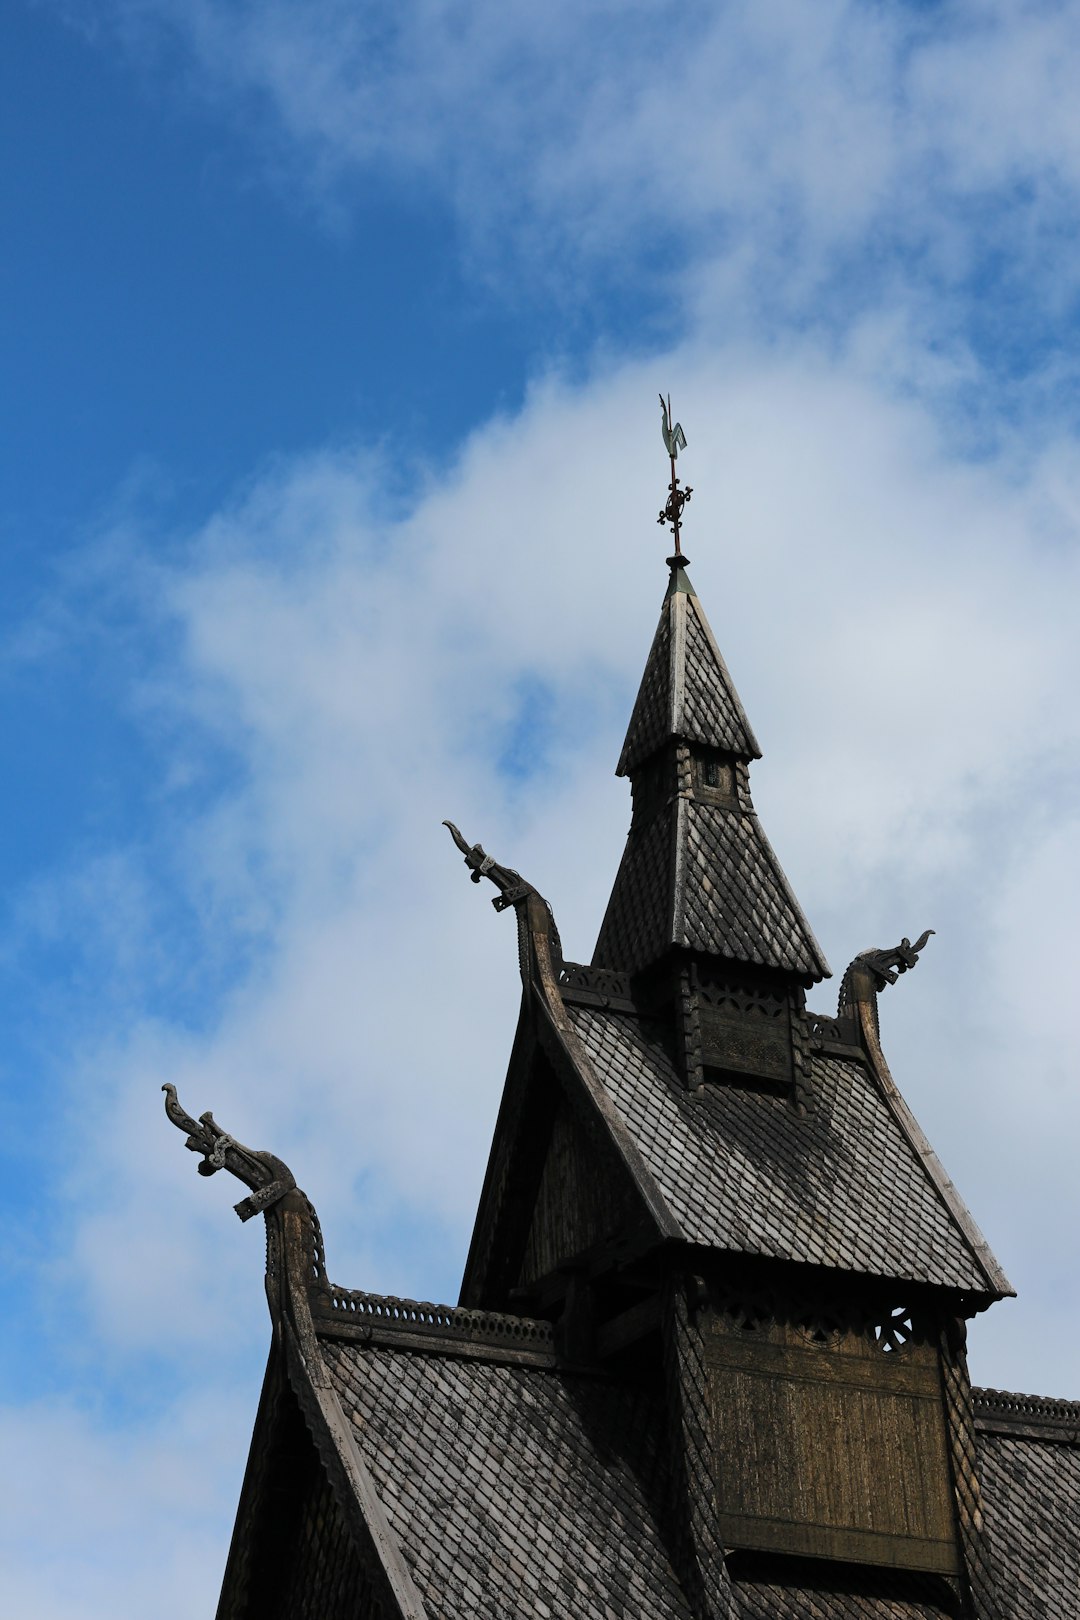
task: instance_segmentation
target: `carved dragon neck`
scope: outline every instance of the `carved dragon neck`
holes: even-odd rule
[[[499,912],[514,906],[518,929],[519,961],[523,981],[528,980],[532,947],[538,935],[546,948],[551,973],[556,980],[563,966],[562,945],[551,906],[535,887],[514,870],[500,865],[478,843],[470,846],[455,824],[448,820],[442,823],[447,827],[454,842],[462,853],[474,883],[480,883],[482,876],[492,882],[499,891],[492,899],[493,908]]]
[[[211,1176],[224,1168],[252,1191],[233,1208],[244,1223],[260,1212],[265,1215],[267,1232],[267,1293],[274,1316],[283,1304],[282,1284],[289,1279],[303,1289],[305,1309],[309,1289],[328,1289],[321,1225],[313,1204],[298,1186],[289,1167],[271,1153],[246,1147],[222,1129],[208,1110],[196,1120],[183,1109],[172,1083],[164,1084],[166,1117],[179,1129],[187,1133],[185,1147],[202,1156],[197,1168],[200,1175]]]

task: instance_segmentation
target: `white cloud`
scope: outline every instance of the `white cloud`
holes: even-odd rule
[[[212,1612],[228,1543],[221,1533],[239,1490],[251,1414],[243,1414],[232,1390],[187,1394],[131,1435],[74,1407],[53,1402],[16,1409],[0,1409],[0,1448],[9,1460],[0,1489],[0,1606],[4,1612],[48,1620],[69,1616],[153,1615],[164,1620],[188,1620],[192,1614]],[[57,1556],[58,1532],[64,1555]]]
[[[844,323],[859,306],[883,307],[905,286],[964,287],[990,264],[1014,286],[1013,328],[1046,304],[1059,311],[1076,286],[1074,242],[1080,169],[1080,115],[1070,88],[1080,74],[1080,27],[1071,8],[1046,0],[1025,4],[869,7],[847,0],[806,7],[792,0],[702,10],[675,4],[506,6],[485,0],[450,7],[412,0],[378,14],[333,0],[298,7],[269,0],[117,0],[110,12],[139,56],[166,73],[179,46],[190,90],[248,126],[274,173],[290,168],[307,194],[346,208],[350,177],[372,176],[449,201],[477,267],[555,282],[570,299],[596,295],[585,266],[640,281],[664,241],[672,287],[712,285],[726,296],[711,312],[759,316],[821,319],[823,288],[842,277],[830,317]],[[939,339],[948,335],[949,311],[935,307]]]
[[[588,956],[629,815],[626,788],[610,776],[664,585],[656,392],[671,385],[688,432],[692,572],[767,754],[753,781],[765,823],[838,973],[857,949],[937,927],[921,968],[882,1000],[894,1073],[1024,1297],[974,1326],[974,1372],[981,1380],[1075,1396],[1071,1239],[1078,1199],[1065,1150],[1079,1123],[1067,969],[1075,883],[1077,455],[1062,399],[1073,364],[1065,352],[1044,368],[1042,400],[1061,420],[1045,443],[1000,418],[942,413],[990,387],[938,285],[958,285],[1007,230],[1006,268],[1034,302],[1063,297],[1073,278],[1077,148],[1075,20],[1060,6],[956,6],[931,29],[921,8],[767,3],[710,15],[652,7],[397,6],[371,32],[354,6],[146,2],[123,12],[144,48],[165,22],[198,63],[193,83],[234,112],[245,96],[319,189],[376,166],[448,195],[489,274],[509,256],[574,283],[582,264],[626,262],[668,226],[693,341],[646,364],[612,360],[575,385],[551,377],[516,415],[490,421],[404,511],[378,453],[313,455],[269,469],[165,566],[142,560],[134,605],[150,660],[131,705],[166,765],[138,848],[108,848],[24,898],[19,935],[77,934],[97,1008],[81,1013],[66,1060],[70,1129],[48,1143],[64,1169],[68,1238],[42,1289],[64,1300],[65,1340],[119,1389],[148,1366],[178,1380],[179,1401],[110,1453],[106,1421],[38,1407],[6,1415],[14,1454],[67,1458],[62,1519],[103,1535],[102,1566],[79,1541],[73,1572],[34,1586],[48,1539],[46,1473],[15,1504],[9,1609],[30,1615],[116,1613],[105,1562],[139,1543],[129,1611],[155,1613],[150,1566],[164,1568],[175,1613],[196,1611],[215,1587],[254,1395],[234,1391],[266,1340],[259,1235],[235,1222],[223,1176],[205,1185],[161,1113],[160,1082],[175,1080],[187,1107],[288,1160],[324,1216],[331,1274],[354,1287],[447,1294],[463,1255],[517,1007],[514,929],[471,887],[439,821],[448,814],[553,901],[569,955]],[[753,325],[755,311],[818,321],[824,282],[851,274],[833,345]],[[535,771],[511,777],[502,766],[528,695],[540,691],[546,718]],[[169,1560],[186,1545],[194,1585]],[[198,1376],[206,1405],[183,1403]]]
[[[266,1341],[259,1240],[230,1214],[236,1188],[202,1183],[161,1111],[160,1082],[174,1080],[187,1107],[289,1162],[324,1216],[331,1274],[345,1285],[446,1296],[462,1260],[517,1008],[514,930],[470,884],[440,823],[444,814],[536,882],[554,904],[569,955],[588,957],[629,815],[626,788],[610,776],[665,584],[664,540],[653,520],[665,482],[652,400],[661,368],[626,364],[578,388],[549,379],[518,414],[480,432],[397,520],[381,520],[379,463],[341,453],[277,467],[190,542],[183,560],[138,575],[150,642],[162,649],[133,705],[168,753],[178,735],[202,785],[222,748],[232,764],[209,799],[181,774],[149,809],[140,849],[99,858],[36,913],[50,927],[69,892],[102,993],[89,1039],[70,1055],[66,1243],[47,1276],[85,1357],[131,1389],[149,1364],[224,1401]],[[1065,441],[1040,456],[965,464],[946,454],[928,410],[870,387],[860,367],[804,346],[783,362],[759,353],[666,356],[661,376],[678,375],[695,494],[686,531],[695,579],[766,752],[753,781],[765,823],[838,972],[859,948],[938,928],[920,971],[887,996],[882,1017],[898,1080],[1026,1298],[975,1327],[974,1369],[981,1380],[1077,1395],[1060,1328],[1077,1192],[1062,1149],[1078,1127],[1075,1035],[1063,1006],[1075,840],[1076,679],[1076,483]],[[522,779],[501,768],[523,690],[550,694],[540,756]],[[165,1470],[206,1468],[223,1499],[225,1463],[203,1458],[195,1433],[172,1435]],[[218,1536],[177,1508],[180,1539]],[[123,973],[154,943],[155,976]],[[115,1491],[142,1490],[138,1468]]]
[[[178,1340],[200,1342],[253,1255],[216,1192],[212,1206],[160,1115],[159,1083],[171,1078],[194,1113],[210,1105],[233,1133],[285,1156],[324,1212],[334,1274],[358,1286],[449,1291],[473,1206],[517,1004],[513,930],[467,885],[440,821],[445,814],[539,884],[555,906],[569,954],[588,958],[626,825],[626,789],[609,776],[663,590],[663,538],[651,520],[663,483],[648,367],[624,367],[580,390],[549,382],[517,417],[480,434],[398,523],[376,522],[378,471],[344,454],[280,469],[196,540],[187,567],[159,576],[160,610],[180,623],[181,662],[155,671],[148,723],[225,741],[238,767],[211,805],[165,801],[154,837],[169,848],[201,929],[176,959],[216,1014],[188,1029],[150,1003],[79,1067],[98,1116],[127,1122],[103,1140],[79,1189],[75,1260],[100,1334],[118,1345],[153,1342],[165,1320]],[[952,1013],[936,1012],[932,1062],[953,1089],[900,1073],[918,1111],[922,1085],[953,1151],[943,1154],[992,1229],[997,1196],[979,1171],[982,1136],[1005,1128],[1010,1101],[993,1019],[977,1023],[988,985],[1009,977],[1007,916],[1038,862],[1069,846],[1069,777],[1080,721],[1059,695],[1076,687],[1074,490],[1054,452],[1019,482],[1012,468],[949,461],[924,410],[874,393],[855,371],[808,351],[784,364],[743,355],[709,365],[681,354],[664,365],[682,377],[695,493],[687,536],[696,580],[767,753],[753,780],[765,822],[838,972],[857,949],[932,925],[940,931],[918,978],[948,985]],[[550,727],[534,772],[519,781],[500,767],[523,682],[550,693]],[[110,905],[98,938],[103,978],[132,945],[111,938],[125,917]],[[1036,997],[1021,994],[1009,1008],[1019,1044],[1043,1027]],[[128,1230],[148,1262],[117,1272],[112,1260]],[[925,1066],[916,1029],[901,1025],[904,1058]],[[936,999],[903,985],[895,1012]],[[397,1211],[408,1211],[406,1242],[392,1233]],[[240,967],[216,980],[235,943]]]

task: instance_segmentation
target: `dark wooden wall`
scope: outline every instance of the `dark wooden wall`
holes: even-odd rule
[[[709,1313],[705,1338],[721,1536],[726,1546],[951,1573],[959,1566],[941,1377],[936,1344],[916,1339],[886,1353],[871,1329],[824,1332],[794,1321],[742,1322],[722,1312]]]
[[[564,1097],[557,1105],[523,1256],[520,1281],[524,1286],[550,1274],[570,1259],[626,1229],[631,1215],[629,1195],[612,1163],[610,1146],[589,1134]]]

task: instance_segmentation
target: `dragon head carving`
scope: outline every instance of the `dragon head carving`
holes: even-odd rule
[[[857,1003],[868,1003],[872,1011],[875,1030],[879,1029],[876,996],[887,986],[895,983],[899,976],[914,967],[934,930],[928,929],[913,943],[905,936],[896,947],[867,949],[856,956],[846,970],[841,983],[838,1004],[838,1019],[845,1020],[852,1018]]]

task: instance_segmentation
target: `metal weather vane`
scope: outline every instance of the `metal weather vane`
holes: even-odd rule
[[[687,441],[681,423],[672,424],[670,394],[666,400],[660,395],[662,415],[662,438],[670,459],[671,476],[668,499],[658,518],[658,523],[663,526],[670,526],[674,537],[674,557],[668,561],[686,561],[681,549],[680,537],[682,508],[690,501],[692,493],[691,485],[681,489],[676,471],[676,462],[679,451],[687,447]]]

